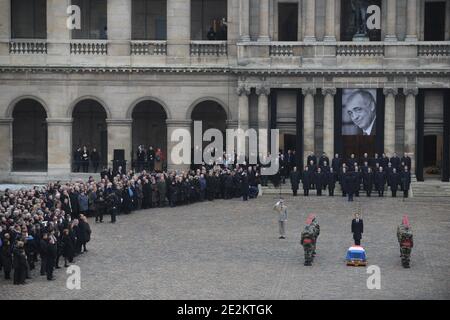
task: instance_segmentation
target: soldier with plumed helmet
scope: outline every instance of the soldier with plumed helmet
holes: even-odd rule
[[[399,242],[400,248],[400,254],[402,266],[405,268],[410,268],[410,257],[413,246],[413,235],[411,227],[409,223],[408,215],[404,215],[402,221],[402,223],[398,226],[397,231],[397,237]]]

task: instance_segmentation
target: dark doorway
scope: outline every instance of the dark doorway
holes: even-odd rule
[[[13,171],[47,171],[47,125],[46,121],[47,115],[45,110],[39,102],[31,99],[24,99],[16,104],[13,113]]]
[[[155,151],[160,148],[163,154],[167,154],[167,127],[166,122],[167,116],[163,107],[157,102],[150,100],[145,100],[136,105],[132,113],[133,124],[132,125],[132,147],[133,151],[132,156],[133,160],[137,160],[137,152],[139,145],[143,145],[144,149],[148,151],[151,145]]]
[[[106,122],[107,114],[102,105],[94,100],[88,99],[79,102],[75,107],[72,114],[73,118],[72,135],[72,152],[85,145],[90,153],[95,148],[99,154],[100,158],[100,166],[105,166],[107,163],[107,126]],[[94,168],[90,163],[90,173]]]
[[[369,157],[373,157],[375,153],[375,148],[376,136],[371,136],[355,135],[349,136],[342,136],[343,150],[343,155],[344,159],[350,159],[351,154],[355,154],[356,159],[360,159],[363,157],[364,153],[368,153]]]
[[[278,41],[298,41],[298,3],[278,3]]]
[[[425,167],[436,166],[437,156],[436,158],[437,137],[436,135],[431,135],[429,136],[424,136],[424,165]]]
[[[444,1],[438,2],[425,2],[425,16],[424,41],[445,41],[445,23],[446,5]]]
[[[284,148],[283,152],[286,153],[287,153],[288,149],[292,151],[296,149],[296,135],[288,134],[284,134]]]

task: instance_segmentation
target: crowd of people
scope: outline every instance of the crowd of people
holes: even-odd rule
[[[289,167],[289,161],[281,160],[283,171],[282,176],[284,177],[289,175],[294,196],[296,196],[301,181],[305,196],[308,196],[310,190],[316,190],[316,195],[321,196],[323,191],[328,190],[329,196],[334,196],[336,182],[340,184],[342,192],[342,196],[348,196],[348,201],[353,201],[354,196],[358,197],[361,191],[365,192],[369,198],[374,190],[377,192],[379,197],[383,197],[386,190],[390,189],[392,197],[396,197],[398,189],[403,192],[403,197],[408,197],[411,180],[411,158],[406,154],[401,158],[395,153],[390,158],[384,154],[380,157],[377,153],[371,159],[366,152],[361,159],[357,159],[353,153],[345,162],[337,153],[334,157],[331,162],[325,153],[318,158],[315,154],[310,154],[307,158],[307,165],[303,168],[303,172],[299,172],[293,164]]]
[[[95,181],[92,176],[86,181],[48,183],[45,187],[35,187],[30,190],[6,190],[0,197],[0,266],[3,270],[5,279],[11,279],[11,273],[14,269],[14,284],[23,284],[40,260],[40,275],[46,275],[48,280],[54,280],[53,272],[54,268],[60,268],[60,261],[63,256],[65,267],[74,262],[74,258],[87,251],[86,245],[91,239],[91,230],[86,217],[95,217],[95,223],[102,223],[105,215],[110,215],[112,224],[116,222],[116,216],[121,213],[128,214],[135,210],[169,206],[174,207],[207,200],[243,198],[244,202],[261,194],[261,186],[267,186],[269,178],[276,187],[285,182],[289,179],[295,197],[301,181],[305,196],[309,196],[309,190],[314,189],[319,197],[326,188],[332,197],[337,182],[342,186],[342,196],[348,196],[349,202],[363,190],[369,197],[375,188],[381,198],[388,185],[394,198],[398,189],[403,191],[404,197],[408,196],[411,179],[410,175],[411,159],[406,155],[400,158],[395,154],[390,158],[383,154],[380,158],[376,153],[372,159],[366,154],[359,160],[353,155],[344,161],[337,153],[330,162],[326,154],[318,157],[311,153],[307,159],[307,165],[300,171],[297,167],[297,158],[294,151],[280,152],[278,156],[279,172],[272,176],[261,175],[262,164],[253,165],[239,164],[235,161],[194,165],[187,171],[164,171],[154,165],[160,151],[150,148],[146,153],[141,145],[138,150],[138,171],[130,170],[125,174],[119,166],[118,170],[103,169],[100,174],[100,180]],[[87,148],[82,148],[81,154],[87,153]]]
[[[6,189],[0,198],[0,267],[3,271],[5,280],[10,280],[13,271],[13,284],[25,284],[26,279],[31,279],[31,272],[40,260],[40,275],[46,276],[48,280],[54,280],[53,272],[55,268],[59,270],[61,257],[64,261],[64,267],[68,267],[69,263],[73,263],[75,257],[87,251],[86,245],[90,240],[91,231],[86,215],[87,211],[77,211],[70,209],[76,207],[80,209],[79,202],[74,200],[74,192],[79,186],[67,184],[51,183],[42,188],[36,187],[30,190],[20,190],[14,191]],[[86,186],[84,184],[80,190],[85,193]]]
[[[30,190],[5,190],[0,197],[0,266],[3,270],[5,279],[9,280],[13,271],[13,284],[24,284],[26,280],[31,278],[31,272],[40,260],[40,275],[46,275],[48,280],[54,280],[53,272],[55,268],[60,268],[60,261],[63,256],[65,267],[74,262],[74,258],[87,251],[86,245],[90,240],[92,232],[86,217],[95,217],[95,223],[103,223],[104,215],[110,215],[112,224],[116,222],[116,216],[121,213],[128,214],[135,210],[169,206],[173,207],[208,200],[241,198],[245,200],[258,197],[259,174],[253,166],[244,166],[222,167],[215,165],[205,165],[195,170],[166,172],[156,171],[148,172],[144,170],[138,173],[131,169],[125,174],[108,169],[101,172],[101,179],[96,182],[92,176],[86,182],[50,183],[44,187],[35,187]]]

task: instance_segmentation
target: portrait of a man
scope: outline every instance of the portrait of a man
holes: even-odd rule
[[[342,135],[376,135],[376,89],[344,89],[342,97]]]

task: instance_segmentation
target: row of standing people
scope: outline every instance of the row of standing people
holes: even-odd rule
[[[377,171],[366,165],[361,168],[357,166],[349,168],[344,163],[338,173],[331,167],[325,166],[313,166],[315,165],[306,166],[301,174],[295,166],[290,175],[291,188],[295,197],[301,180],[305,196],[309,196],[309,190],[315,190],[318,196],[322,195],[322,191],[328,189],[329,196],[334,196],[334,192],[336,187],[336,183],[340,184],[342,192],[342,196],[349,196],[349,201],[353,201],[353,196],[359,196],[360,191],[363,190],[369,198],[373,191],[377,191],[379,197],[383,197],[386,187],[390,188],[393,197],[396,197],[398,189],[402,191],[405,198],[408,197],[408,193],[410,188],[411,176],[409,168],[405,166],[402,171],[398,172],[396,168],[389,168],[385,171],[382,167],[377,167]]]

